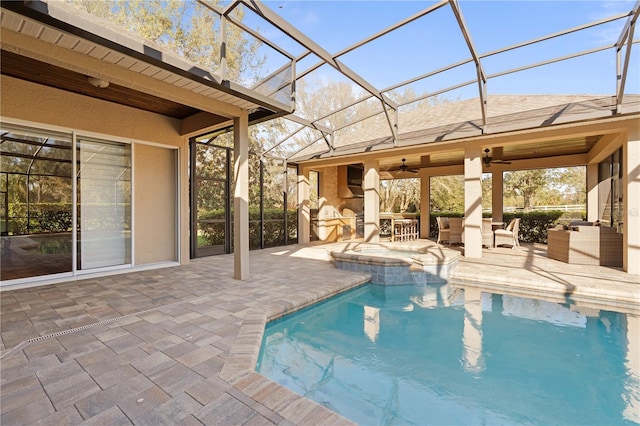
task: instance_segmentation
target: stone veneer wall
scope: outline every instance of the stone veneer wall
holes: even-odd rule
[[[319,172],[320,186],[320,191],[318,202],[318,213],[319,225],[325,219],[333,218],[337,216],[344,216],[344,208],[352,210],[356,214],[361,216],[364,212],[364,202],[363,198],[343,198],[338,196],[338,166],[322,168]],[[322,230],[318,230],[318,234],[322,240],[327,233]]]
[[[319,218],[323,219],[333,217],[333,208],[342,215],[345,208],[352,210],[356,214],[364,214],[364,198],[343,198],[338,196],[338,166],[324,168],[320,172],[320,185],[319,210]]]
[[[431,284],[446,284],[449,276],[458,267],[458,260],[457,258],[449,263],[425,265],[418,261],[412,261],[411,259],[389,258],[366,257],[344,253],[345,254],[338,254],[332,253],[335,267],[339,269],[361,273],[370,274],[372,283],[386,285],[399,285],[416,284],[420,285]]]

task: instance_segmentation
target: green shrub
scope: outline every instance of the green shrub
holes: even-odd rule
[[[509,223],[513,218],[520,218],[519,235],[520,241],[532,243],[547,243],[547,232],[548,228],[557,224],[559,218],[565,213],[556,209],[551,211],[512,212],[508,213],[503,213],[503,218],[505,223]]]
[[[31,203],[28,210],[26,203],[9,203],[9,233],[16,235],[24,235],[30,233],[52,233],[67,232],[72,229],[72,210],[70,204],[60,203]],[[27,227],[27,215],[29,218],[29,223]]]
[[[273,247],[285,244],[285,234],[288,233],[288,243],[294,243],[297,239],[297,209],[288,209],[287,214],[287,230],[284,229],[284,213],[283,209],[264,209],[264,222],[262,226],[264,234],[264,247]],[[199,228],[200,232],[199,239],[199,244],[206,245],[224,245],[225,229],[224,221],[214,223],[200,223]],[[251,250],[261,248],[261,241],[260,226],[261,220],[259,208],[249,208],[249,242]],[[199,220],[224,220],[225,217],[223,208],[200,213]]]
[[[53,233],[71,231],[72,227],[72,213],[62,207],[57,209],[47,209],[41,212],[39,223],[41,232],[55,232]]]

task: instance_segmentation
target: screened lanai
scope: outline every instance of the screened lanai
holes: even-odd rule
[[[465,179],[466,257],[482,257],[480,231],[480,180],[482,173],[492,176],[492,208],[494,221],[502,221],[503,173],[512,171],[556,167],[584,166],[587,170],[588,218],[590,222],[607,222],[632,240],[637,225],[632,208],[616,221],[602,215],[638,202],[633,194],[636,164],[633,157],[640,107],[638,47],[634,32],[640,4],[627,2],[616,11],[591,2],[590,13],[584,15],[581,2],[561,13],[558,3],[509,3],[489,17],[481,2],[444,1],[411,5],[415,8],[400,19],[393,19],[395,10],[373,19],[369,12],[349,4],[331,11],[336,22],[352,11],[368,25],[354,24],[340,42],[326,33],[310,39],[257,4],[252,7],[296,40],[297,70],[296,112],[261,125],[270,131],[263,154],[298,164],[301,200],[299,227],[300,241],[333,233],[312,231],[337,218],[356,216],[349,226],[364,222],[364,241],[377,241],[380,233],[379,180],[417,178],[421,180],[420,212],[429,212],[429,179],[434,176],[461,175]],[[627,239],[624,264],[627,271],[639,255]],[[421,238],[430,238],[428,220],[421,221]],[[320,193],[317,201],[304,198],[308,191]],[[321,184],[309,188],[312,172]],[[360,178],[350,179],[352,170],[360,170]],[[331,53],[320,46],[339,45]],[[541,8],[546,18],[535,20]]]
[[[264,154],[291,160],[302,160],[386,149],[409,145],[409,133],[417,140],[420,131],[432,131],[434,141],[500,132],[512,128],[525,128],[534,124],[548,125],[559,122],[578,120],[581,112],[601,110],[603,115],[620,114],[627,102],[627,112],[637,110],[637,99],[631,95],[640,93],[636,73],[640,68],[634,31],[638,13],[638,2],[621,4],[615,13],[595,3],[587,15],[601,18],[585,21],[579,10],[564,19],[547,20],[544,25],[523,19],[529,9],[543,9],[551,15],[560,11],[552,2],[507,4],[494,16],[486,16],[482,2],[445,1],[402,3],[403,19],[394,19],[399,12],[373,18],[365,25],[354,25],[353,33],[338,40],[330,35],[318,35],[324,40],[312,39],[294,28],[296,21],[287,22],[260,3],[247,5],[290,36],[285,44],[296,58],[296,112],[263,125],[270,129],[280,125],[284,131],[271,132],[264,144]],[[332,14],[336,20],[344,20],[347,12],[357,8],[363,20],[374,17],[348,2],[344,8],[333,4]],[[340,46],[333,54],[324,49],[325,45]],[[389,163],[385,168],[396,171],[400,164]],[[487,28],[493,28],[498,37],[489,37]],[[607,84],[591,85],[596,80]],[[317,97],[331,99],[323,103]],[[287,9],[286,3],[277,12]],[[354,40],[349,46],[344,40]]]
[[[509,2],[491,17],[482,2],[439,1],[386,3],[383,14],[368,11],[357,2],[333,3],[322,12],[312,1],[306,7],[309,14],[330,12],[329,19],[337,22],[355,20],[349,34],[336,34],[301,25],[299,2],[193,1],[183,2],[182,14],[202,14],[211,24],[213,37],[240,38],[255,51],[244,65],[231,65],[214,39],[198,64],[216,71],[202,77],[228,83],[235,90],[249,90],[282,107],[270,116],[255,105],[246,106],[253,115],[252,123],[260,129],[259,154],[287,160],[306,159],[319,154],[334,155],[337,148],[353,145],[352,151],[389,148],[379,141],[386,139],[392,148],[400,145],[401,135],[450,124],[457,130],[467,125],[481,134],[491,133],[489,118],[554,106],[584,103],[583,109],[622,112],[624,102],[632,105],[626,109],[631,112],[638,101],[627,97],[640,92],[635,71],[640,67],[637,51],[638,38],[634,36],[639,7],[637,2],[620,2],[613,7],[597,2],[579,2],[567,17],[531,22],[523,18],[535,10],[545,16],[557,15],[564,9],[552,2],[527,3]],[[68,0],[69,5],[95,17],[108,28],[133,30],[141,24],[135,15],[123,23],[116,9],[91,7],[88,2]],[[453,114],[439,110],[441,105],[460,102],[463,113]],[[187,50],[174,45],[170,51],[179,58],[189,59]],[[146,41],[154,41],[153,35],[137,32]],[[531,96],[525,102],[507,95]],[[209,127],[224,129],[229,123],[220,123]],[[575,111],[562,111],[570,121]],[[293,114],[285,114],[289,104],[293,106]],[[185,30],[197,36],[196,30],[187,26]],[[322,104],[314,96],[330,99]],[[593,81],[604,81],[605,85],[593,85]],[[544,117],[543,113],[533,113],[535,118]],[[463,115],[468,122],[459,121]]]
[[[621,172],[619,205],[636,206],[634,157],[640,100],[638,40],[634,34],[640,2],[576,2],[567,8],[556,2],[506,2],[494,10],[486,2],[384,2],[368,9],[365,2],[267,2],[198,0],[166,4],[156,14],[174,26],[158,26],[127,4],[70,0],[63,3],[2,3],[3,130],[8,135],[24,130],[16,139],[26,140],[32,134],[51,142],[61,130],[67,139],[82,138],[131,146],[132,192],[116,202],[129,217],[117,231],[137,242],[121,255],[125,265],[185,262],[191,257],[235,251],[248,265],[248,249],[309,241],[316,220],[352,213],[364,239],[375,240],[379,232],[378,180],[417,177],[422,181],[421,212],[429,212],[429,178],[452,174],[465,175],[465,209],[471,224],[481,216],[471,207],[478,202],[479,174],[492,173],[494,185],[493,211],[502,212],[501,182],[504,171],[546,167],[587,166],[589,216],[595,221],[604,202],[598,196],[610,182],[597,174],[601,164],[616,160]],[[11,147],[3,142],[4,233],[24,217],[26,234],[39,233],[34,183],[25,184],[24,201],[8,190],[9,174],[19,176],[4,161],[22,161],[20,146],[38,147],[23,143]],[[71,192],[54,200],[80,231],[82,212],[68,206],[81,207],[79,175],[61,177],[49,171],[38,179],[64,179]],[[153,243],[157,228],[142,217],[163,211],[163,241]],[[54,149],[43,146],[37,159],[29,152],[33,165],[21,179],[36,180],[37,163]],[[625,239],[634,234],[638,225],[630,209],[625,220]],[[75,235],[73,266],[77,269],[82,257]],[[31,205],[26,213],[9,206],[13,199]],[[160,185],[163,198],[150,200],[145,193]],[[466,245],[467,256],[481,256],[480,246]],[[162,254],[149,255],[148,247],[166,247]],[[350,169],[362,174],[348,182]],[[430,236],[424,227],[420,237]]]

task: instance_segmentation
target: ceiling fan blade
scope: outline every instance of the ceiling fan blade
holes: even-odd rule
[[[498,160],[495,160],[491,161],[491,163],[498,164],[511,164],[511,162],[510,161]]]
[[[406,172],[415,174],[419,173],[419,170],[410,168],[407,164],[406,166],[406,159],[403,158],[401,164],[397,170],[395,170],[399,173],[402,172]]]

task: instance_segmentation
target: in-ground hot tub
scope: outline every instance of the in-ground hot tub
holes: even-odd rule
[[[447,282],[451,273],[457,266],[461,255],[457,250],[451,249],[427,241],[423,243],[413,243],[409,245],[401,243],[381,243],[377,244],[367,243],[348,245],[342,250],[333,250],[329,252],[335,266],[340,269],[371,274],[371,282],[376,284],[391,285],[414,284],[442,284]]]

